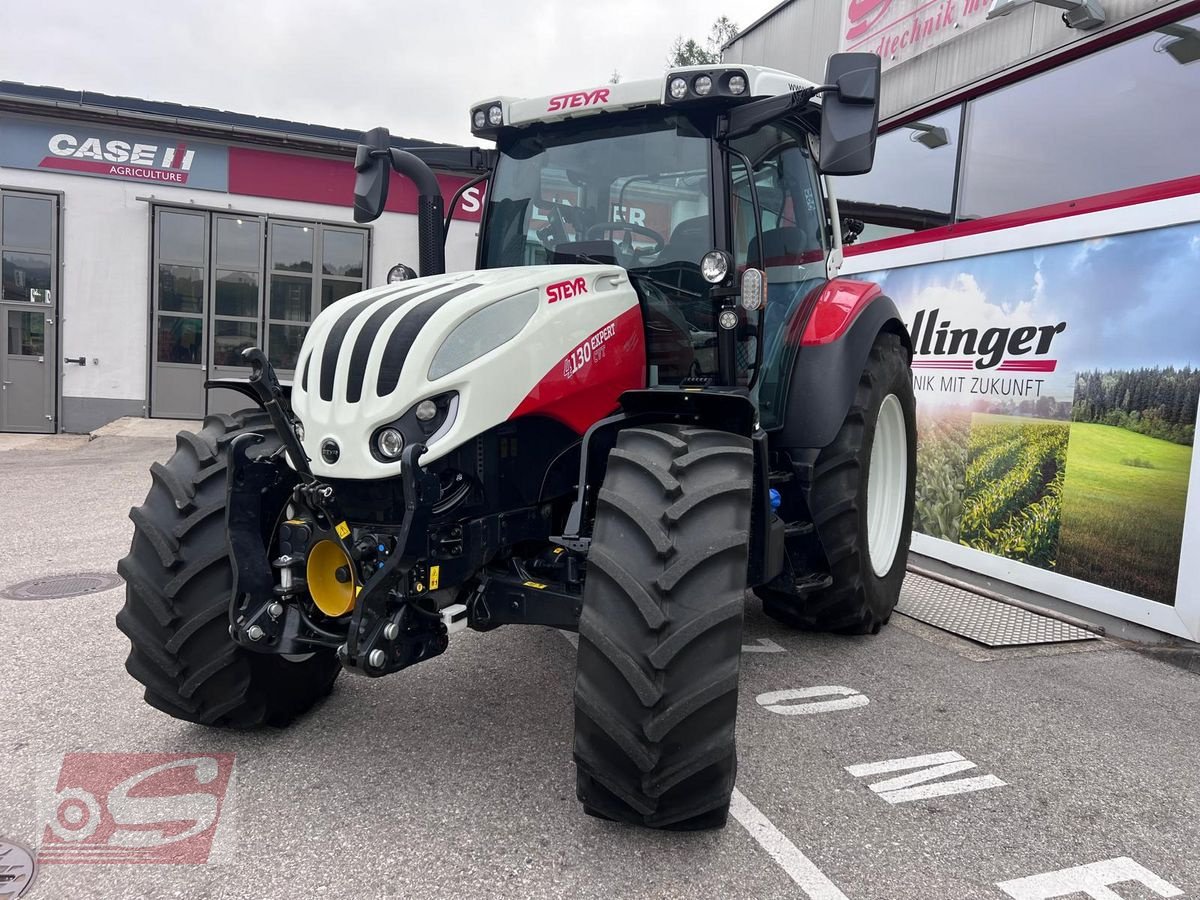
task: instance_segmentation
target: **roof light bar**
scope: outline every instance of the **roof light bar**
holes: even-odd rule
[[[741,70],[725,69],[713,69],[711,70],[687,70],[680,72],[669,72],[666,77],[664,102],[668,104],[684,102],[692,102],[719,97],[726,98],[742,98],[749,99],[749,81],[745,72]]]

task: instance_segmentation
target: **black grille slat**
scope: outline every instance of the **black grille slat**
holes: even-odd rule
[[[452,299],[482,286],[473,282],[455,288],[426,300],[401,319],[389,337],[382,359],[376,386],[377,394],[382,397],[392,393],[397,387],[403,367],[412,344],[420,330],[439,309]]]
[[[320,396],[322,400],[329,401],[333,400],[333,390],[336,371],[336,363],[341,350],[342,344],[349,329],[357,318],[365,309],[378,301],[380,297],[372,297],[356,303],[340,316],[331,329],[324,343],[320,372]]]
[[[347,401],[351,403],[358,402],[361,398],[368,358],[376,337],[385,322],[396,310],[424,294],[446,287],[445,283],[413,291],[395,298],[371,314],[357,336],[350,358],[347,388]]]

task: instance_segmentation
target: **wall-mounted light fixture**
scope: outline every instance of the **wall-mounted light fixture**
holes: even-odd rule
[[[949,144],[950,140],[948,132],[944,127],[936,126],[921,122],[907,123],[902,127],[910,129],[914,132],[909,138],[915,142],[919,142],[929,149],[935,149]]]
[[[1167,24],[1153,30],[1166,36],[1171,40],[1161,40],[1154,45],[1156,51],[1169,53],[1179,64],[1187,64],[1200,61],[1200,30],[1191,27],[1178,24]]]
[[[1063,17],[1064,24],[1071,28],[1085,30],[1099,27],[1105,23],[1105,13],[1100,0],[992,0],[986,19],[991,19],[1008,15],[1017,9],[1034,2],[1064,10]]]

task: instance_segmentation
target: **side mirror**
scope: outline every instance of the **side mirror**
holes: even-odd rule
[[[881,78],[881,62],[878,55],[870,53],[839,53],[829,57],[824,84],[837,87],[824,93],[822,105],[822,127],[819,164],[822,173],[830,175],[855,175],[869,172],[873,164],[879,121],[879,97]]]
[[[392,166],[390,162],[391,144],[389,131],[379,126],[364,135],[364,142],[358,145],[354,164],[356,172],[353,213],[354,220],[359,223],[369,222],[378,218],[384,210],[388,193]]]

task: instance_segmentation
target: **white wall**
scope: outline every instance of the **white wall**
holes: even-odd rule
[[[0,168],[0,186],[63,192],[59,339],[61,356],[87,356],[87,367],[63,366],[61,396],[146,401],[150,296],[150,257],[149,236],[150,204],[136,198],[149,196],[163,202],[191,203],[198,207],[353,224],[351,209],[304,202],[279,200],[47,172]],[[372,225],[370,285],[384,284],[388,269],[398,261],[417,267],[417,216],[388,212]],[[452,271],[474,269],[477,223],[455,222],[447,242],[447,268]]]

